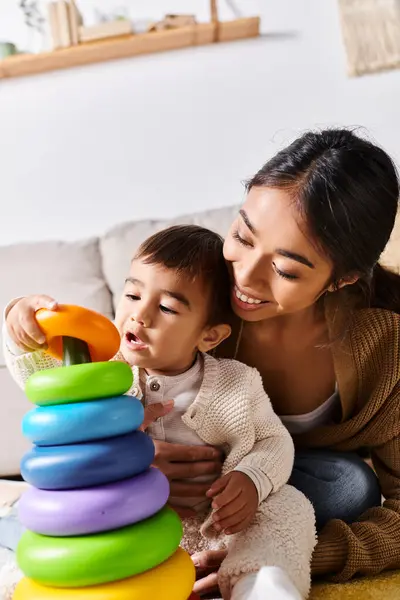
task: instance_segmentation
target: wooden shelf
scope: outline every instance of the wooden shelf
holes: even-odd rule
[[[260,18],[252,17],[223,22],[199,24],[194,26],[165,31],[126,36],[98,42],[82,44],[46,53],[32,55],[28,54],[13,56],[0,61],[0,79],[25,76],[112,60],[159,52],[210,44],[216,42],[230,42],[236,40],[257,37],[260,33]]]

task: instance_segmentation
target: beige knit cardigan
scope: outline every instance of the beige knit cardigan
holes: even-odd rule
[[[331,301],[326,303],[326,317],[329,328],[336,378],[340,395],[342,412],[340,421],[294,437],[295,448],[320,448],[342,451],[370,450],[372,462],[380,483],[384,501],[382,506],[368,510],[356,522],[349,525],[340,520],[333,520],[327,523],[319,534],[312,562],[312,572],[314,576],[323,575],[336,582],[343,582],[357,575],[374,575],[384,570],[400,569],[400,336],[400,315],[381,309],[369,308],[354,310],[350,316]],[[237,346],[234,333],[228,344],[220,351],[220,355],[229,356]]]

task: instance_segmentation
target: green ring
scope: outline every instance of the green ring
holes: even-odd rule
[[[46,586],[75,588],[115,581],[133,576],[154,568],[169,558],[178,548],[182,535],[182,527],[179,517],[172,509],[165,507],[154,516],[137,524],[117,530],[87,536],[59,538],[45,536],[26,531],[21,538],[17,551],[17,560],[20,568],[26,576]]]
[[[67,367],[60,367],[39,371],[30,376],[26,383],[25,392],[30,401],[37,405],[42,406],[71,403],[111,397],[121,395],[128,391],[133,382],[133,376],[132,369],[125,363],[117,361],[109,361],[74,365]]]

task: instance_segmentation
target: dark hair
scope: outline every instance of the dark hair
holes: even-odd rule
[[[230,282],[229,273],[223,255],[223,238],[216,233],[203,227],[192,225],[183,225],[169,227],[157,233],[145,240],[139,248],[134,258],[142,260],[146,263],[160,265],[177,271],[180,275],[193,281],[200,277],[209,292],[209,301],[208,325],[215,325],[228,322],[228,317],[230,313]]]
[[[400,276],[379,265],[378,260],[388,241],[394,225],[399,202],[399,183],[395,166],[387,154],[380,148],[347,129],[335,129],[306,133],[265,164],[261,169],[247,184],[248,191],[255,186],[262,186],[287,189],[292,196],[316,244],[332,261],[334,266],[333,283],[348,275],[357,274],[361,280],[351,288],[362,289],[364,298],[367,305],[400,313]]]

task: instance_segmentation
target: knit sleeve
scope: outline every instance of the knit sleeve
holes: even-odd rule
[[[372,449],[371,453],[373,464],[381,486],[382,494],[385,500],[382,506],[370,509],[363,514],[357,521],[349,525],[339,520],[333,520],[328,523],[319,534],[318,541],[313,557],[312,570],[314,575],[331,575],[332,581],[343,582],[359,574],[371,576],[385,570],[400,569],[400,435],[396,437],[379,447]]]
[[[287,483],[292,471],[294,459],[294,447],[291,436],[274,411],[267,395],[264,390],[262,380],[257,370],[252,369],[252,378],[250,387],[251,399],[251,412],[253,420],[256,442],[251,452],[246,455],[239,463],[235,469],[248,475],[254,483],[257,489],[260,503],[272,492],[275,492]]]
[[[10,337],[5,322],[3,322],[2,332],[3,346],[3,352],[6,365],[12,377],[18,386],[24,389],[26,381],[31,375],[37,371],[51,368],[61,366],[61,362],[51,356],[42,350],[27,352],[17,346]]]

